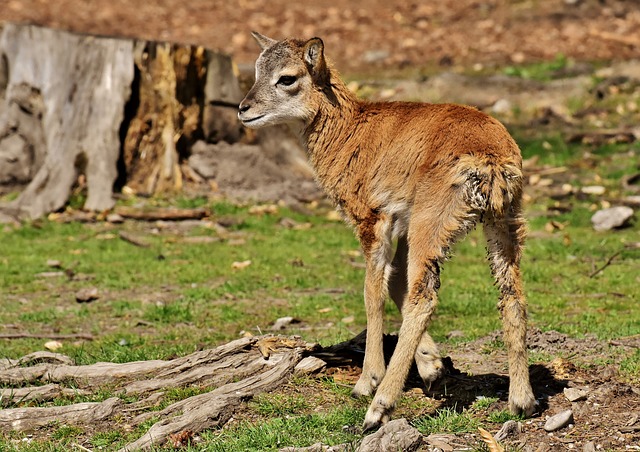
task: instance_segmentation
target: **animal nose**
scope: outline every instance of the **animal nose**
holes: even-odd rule
[[[250,104],[248,103],[242,102],[239,106],[239,113],[244,113],[250,109]]]

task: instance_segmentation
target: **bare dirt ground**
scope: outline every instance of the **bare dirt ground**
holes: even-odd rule
[[[559,54],[582,61],[640,59],[640,10],[636,1],[590,0],[565,1],[447,0],[436,2],[364,0],[304,3],[279,0],[241,0],[234,2],[215,0],[159,0],[152,2],[133,2],[125,0],[8,0],[0,9],[0,21],[27,22],[85,33],[164,40],[199,44],[229,52],[243,69],[249,70],[258,52],[248,32],[252,29],[277,38],[285,36],[322,37],[335,64],[344,73],[369,74],[377,70],[391,71],[427,67],[431,68],[468,67],[479,64],[487,67],[552,59]],[[639,346],[638,338],[606,343],[592,339],[575,340],[559,334],[536,332],[529,337],[532,351],[566,357],[532,369],[535,389],[542,399],[539,416],[523,422],[523,432],[509,439],[511,445],[531,450],[587,450],[590,440],[597,449],[637,450],[640,443],[640,394],[638,388],[621,381],[612,366]],[[463,374],[448,377],[448,397],[441,391],[430,394],[445,401],[448,406],[467,406],[481,389],[506,395],[506,357],[489,346],[483,353],[483,342],[488,344],[497,338],[489,337],[475,343],[446,350]],[[574,425],[551,435],[542,429],[545,418],[569,408],[574,410]],[[569,402],[562,391],[569,386],[586,390],[585,399]],[[450,435],[449,444],[477,444],[477,437]]]
[[[125,0],[8,0],[0,10],[0,21],[27,22],[87,33],[135,37],[200,44],[231,53],[240,65],[252,64],[258,49],[248,33],[251,29],[278,38],[289,36],[305,38],[321,35],[341,72],[361,71],[368,72],[377,68],[391,69],[439,65],[517,63],[550,59],[559,54],[582,60],[604,60],[636,58],[640,56],[640,10],[636,1],[596,0],[563,1],[559,0],[518,1],[496,0],[446,0],[435,2],[366,0],[355,2],[339,1],[294,2],[282,0],[241,0],[234,2],[215,0],[132,2]]]

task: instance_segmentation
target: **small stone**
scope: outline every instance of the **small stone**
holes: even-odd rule
[[[635,211],[632,208],[625,206],[618,206],[600,210],[592,216],[591,221],[595,230],[598,231],[605,231],[624,226],[632,217]]]
[[[544,426],[544,430],[548,432],[552,432],[560,429],[568,425],[573,422],[573,410],[565,410],[549,418],[546,422]]]
[[[602,195],[606,192],[606,188],[602,186],[596,185],[592,185],[594,186],[587,186],[581,187],[580,191],[585,194],[594,195]]]
[[[75,296],[77,303],[88,303],[95,300],[99,299],[99,293],[97,287],[91,287],[89,288],[84,288],[78,291]]]
[[[588,394],[587,390],[579,388],[565,388],[563,392],[565,396],[570,402],[574,402],[586,399]]]
[[[288,316],[286,317],[278,318],[275,322],[271,327],[270,329],[273,331],[279,331],[284,329],[292,323],[296,322],[296,320],[292,317]]]
[[[511,102],[509,100],[505,99],[499,99],[499,100],[495,102],[491,109],[492,112],[498,114],[505,114],[509,113],[513,110],[513,106]]]
[[[124,222],[124,217],[123,217],[119,214],[115,213],[111,213],[107,215],[106,220],[107,222],[115,224],[120,224]]]
[[[594,452],[596,451],[596,447],[594,442],[592,441],[588,441],[590,442],[585,443],[582,450],[584,451],[582,452]]]
[[[359,452],[371,452],[401,450],[416,450],[419,446],[423,445],[423,435],[414,427],[410,425],[406,419],[400,418],[391,421],[384,425],[376,432],[370,435],[365,436],[357,450]]]
[[[44,346],[47,349],[51,351],[55,351],[63,347],[63,345],[62,343],[58,341],[53,340],[45,343]]]
[[[53,259],[48,259],[46,263],[47,266],[51,268],[62,268],[61,261]]]

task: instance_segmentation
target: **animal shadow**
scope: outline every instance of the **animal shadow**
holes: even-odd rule
[[[493,373],[475,374],[471,375],[457,369],[451,357],[443,357],[445,371],[442,377],[432,384],[430,388],[425,388],[414,362],[405,385],[405,389],[417,388],[422,389],[426,396],[442,401],[441,407],[450,408],[460,412],[469,407],[482,396],[489,397],[496,397],[506,406],[508,399],[509,376]],[[327,362],[327,368],[354,367],[362,367],[365,351],[366,329],[357,336],[347,341],[327,347],[317,349],[311,354]],[[530,380],[539,405],[535,413],[544,412],[548,407],[548,400],[568,386],[568,381],[556,378],[551,370],[541,364],[534,364],[529,366]],[[385,359],[388,364],[398,340],[397,335],[384,335],[384,347]],[[496,363],[496,368],[501,368],[503,363]]]

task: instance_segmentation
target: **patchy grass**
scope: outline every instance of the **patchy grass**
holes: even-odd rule
[[[301,334],[305,340],[330,344],[352,337],[366,326],[362,301],[363,261],[352,231],[342,223],[328,219],[324,209],[304,214],[282,207],[270,214],[255,215],[249,207],[197,198],[176,200],[180,207],[210,207],[213,221],[185,227],[128,222],[122,225],[66,223],[44,220],[0,231],[0,296],[3,300],[0,322],[3,333],[94,334],[94,341],[65,339],[59,352],[69,355],[79,364],[171,358],[235,339],[245,332],[265,333],[277,318],[290,315],[299,320],[285,334]],[[558,214],[555,202],[544,196],[535,196],[527,203],[531,233],[522,267],[530,306],[530,325],[579,337],[591,333],[604,340],[640,334],[640,311],[637,304],[640,256],[638,250],[624,250],[595,276],[590,276],[628,243],[638,242],[638,226],[605,233],[593,232],[589,217],[601,203],[597,198],[575,193],[560,202],[568,207]],[[272,450],[289,445],[338,444],[358,439],[353,427],[361,424],[368,401],[351,399],[349,386],[330,379],[296,379],[281,392],[265,394],[250,401],[236,420],[223,429],[202,433],[199,444],[211,451]],[[452,260],[443,266],[441,301],[430,330],[439,342],[470,341],[501,328],[495,305],[499,297],[486,262],[483,233],[477,230],[457,246]],[[571,167],[561,182],[577,187],[590,183],[602,184],[612,196],[623,195],[618,179],[640,164],[639,146],[610,145],[588,149],[565,143],[560,134],[521,141],[525,157],[539,156],[540,164]],[[464,410],[440,406],[432,399],[409,393],[402,399],[396,413],[409,417],[421,432],[471,432],[484,424],[497,424],[513,417],[495,408],[497,398],[481,398]],[[74,442],[108,450],[122,445],[153,423],[152,419],[133,433],[117,427],[107,432],[87,432],[72,426],[52,426],[49,439],[25,440],[19,434],[0,437],[0,450],[41,451],[70,450]],[[22,338],[2,341],[2,357],[16,358],[43,348],[46,339]],[[617,364],[623,379],[640,382],[640,353],[634,353]],[[195,387],[167,391],[159,408],[207,389]],[[91,303],[77,304],[74,293],[86,287],[96,287],[101,298]],[[96,395],[58,399],[53,404],[103,400],[113,395],[107,387]],[[151,244],[148,248],[136,247],[118,238],[120,230],[139,235]],[[387,303],[386,330],[396,332],[401,322],[394,305]],[[45,277],[42,272],[59,271],[46,266],[49,259],[61,261],[63,275]],[[532,362],[544,362],[554,358],[542,353],[530,356]],[[246,268],[234,268],[233,262],[252,261]],[[447,339],[450,331],[462,331],[462,337]],[[563,228],[547,230],[551,219]],[[189,241],[189,237],[205,237],[213,240]],[[487,344],[487,354],[494,348],[503,344]],[[168,200],[153,200],[158,204],[167,204]]]

